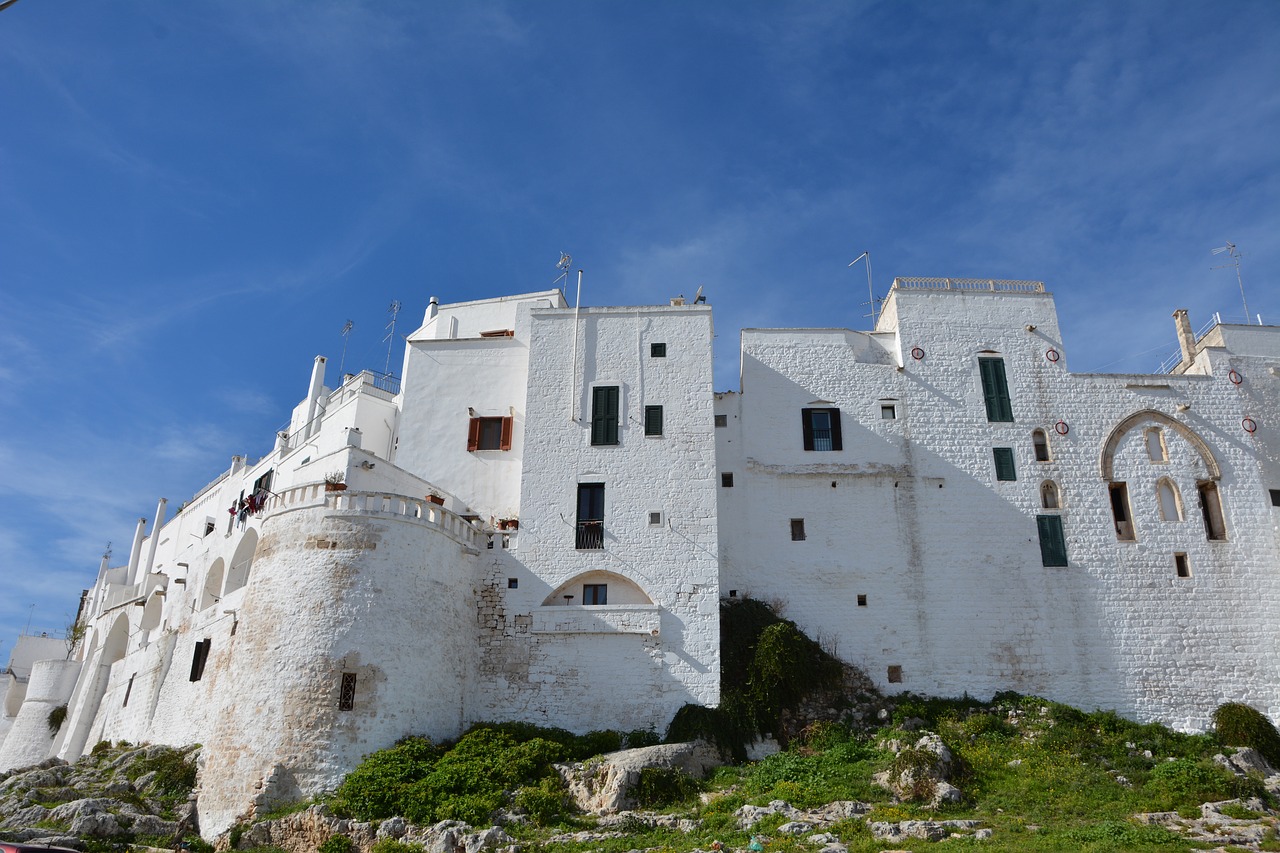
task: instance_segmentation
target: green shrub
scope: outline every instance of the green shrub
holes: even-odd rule
[[[173,798],[185,798],[195,785],[197,776],[197,766],[186,751],[164,748],[152,748],[155,754],[138,758],[129,768],[128,775],[131,781],[152,772],[156,774],[151,784],[152,790],[159,794]]]
[[[655,808],[669,805],[687,800],[696,795],[700,789],[698,782],[685,773],[673,768],[645,767],[641,770],[639,779],[631,792],[641,808]]]
[[[428,774],[441,751],[425,737],[407,737],[393,746],[370,755],[345,778],[336,791],[332,806],[338,813],[348,813],[364,820],[384,819],[403,813],[404,800],[410,789]]]
[[[1252,707],[1241,703],[1227,703],[1218,707],[1211,716],[1217,736],[1225,745],[1239,747],[1250,747],[1256,750],[1273,766],[1280,767],[1280,733],[1267,717]]]
[[[1158,764],[1150,771],[1144,790],[1162,804],[1162,810],[1174,810],[1180,807],[1197,805],[1204,802],[1224,800],[1234,797],[1238,787],[1233,773],[1209,760],[1176,759]]]
[[[111,742],[107,740],[101,740],[93,746],[90,754],[95,757],[102,756],[111,750],[112,746]]]
[[[357,853],[358,848],[351,838],[342,834],[337,834],[332,836],[320,844],[317,849],[317,853]]]
[[[370,849],[370,853],[422,853],[423,849],[422,845],[415,845],[389,838],[382,838],[375,842]]]
[[[548,826],[560,821],[568,807],[568,796],[563,782],[557,777],[549,777],[540,780],[537,786],[527,786],[518,790],[513,804],[526,814],[532,823],[538,826]]]
[[[56,736],[66,719],[68,712],[68,706],[65,704],[52,709],[49,713],[47,719],[47,723],[51,736]]]
[[[1088,826],[1070,829],[1062,833],[1067,839],[1081,845],[1115,845],[1106,849],[1119,849],[1126,850],[1141,846],[1181,843],[1185,847],[1185,841],[1178,835],[1161,826],[1142,826],[1116,821],[1107,821]]]
[[[661,742],[661,738],[656,732],[651,729],[645,730],[635,730],[623,733],[622,737],[623,743],[623,747],[629,749],[646,747],[656,745]]]

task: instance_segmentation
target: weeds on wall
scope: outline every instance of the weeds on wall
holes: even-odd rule
[[[1252,707],[1241,703],[1227,703],[1218,707],[1213,714],[1214,730],[1223,743],[1231,746],[1250,747],[1256,750],[1273,766],[1280,767],[1280,733],[1267,717]]]

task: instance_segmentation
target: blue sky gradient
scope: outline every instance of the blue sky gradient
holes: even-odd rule
[[[232,454],[262,455],[306,387],[313,355],[328,354],[335,382],[345,320],[355,321],[345,367],[383,369],[388,303],[403,302],[397,337],[414,329],[431,294],[449,302],[550,287],[561,250],[585,270],[584,304],[653,304],[704,285],[716,313],[716,389],[736,389],[739,327],[868,325],[865,269],[845,265],[870,249],[879,296],[897,275],[1041,279],[1057,297],[1071,370],[1152,371],[1176,346],[1170,312],[1186,306],[1198,328],[1217,310],[1230,322],[1244,319],[1235,274],[1209,253],[1230,239],[1240,246],[1250,311],[1280,323],[1275,277],[1280,258],[1280,2],[643,2],[436,3],[344,0],[19,2],[0,14],[0,507],[0,663],[20,630],[61,631],[108,540],[123,563],[138,516],[150,517],[161,494],[175,507],[228,466]]]

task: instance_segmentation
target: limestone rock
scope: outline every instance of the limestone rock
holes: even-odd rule
[[[577,806],[587,813],[609,814],[634,808],[636,803],[630,792],[639,781],[642,769],[653,767],[679,770],[700,779],[707,771],[723,763],[716,749],[705,742],[698,741],[690,743],[666,744],[614,752],[583,763],[556,766]]]

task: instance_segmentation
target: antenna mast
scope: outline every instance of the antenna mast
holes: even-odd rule
[[[345,323],[340,333],[344,339],[342,354],[340,361],[340,365],[339,376],[342,376],[345,363],[345,355],[350,334],[353,328],[353,322],[349,318]]]
[[[851,267],[859,261],[866,258],[867,276],[869,297],[870,315],[872,323],[872,330],[874,331],[876,323],[876,301],[874,295],[872,283],[872,271],[869,250],[862,253],[846,266]]]
[[[388,309],[390,316],[390,320],[386,327],[388,331],[384,339],[388,344],[388,348],[386,360],[384,367],[384,375],[390,375],[389,370],[389,363],[394,342],[394,335],[397,316],[402,306],[398,300],[393,300]]]
[[[1227,241],[1226,245],[1212,250],[1214,256],[1225,252],[1229,254],[1231,260],[1226,264],[1215,266],[1210,269],[1218,269],[1230,267],[1235,268],[1245,314],[1245,323],[1250,325],[1251,319],[1244,292],[1240,268],[1241,255],[1235,243]]]

